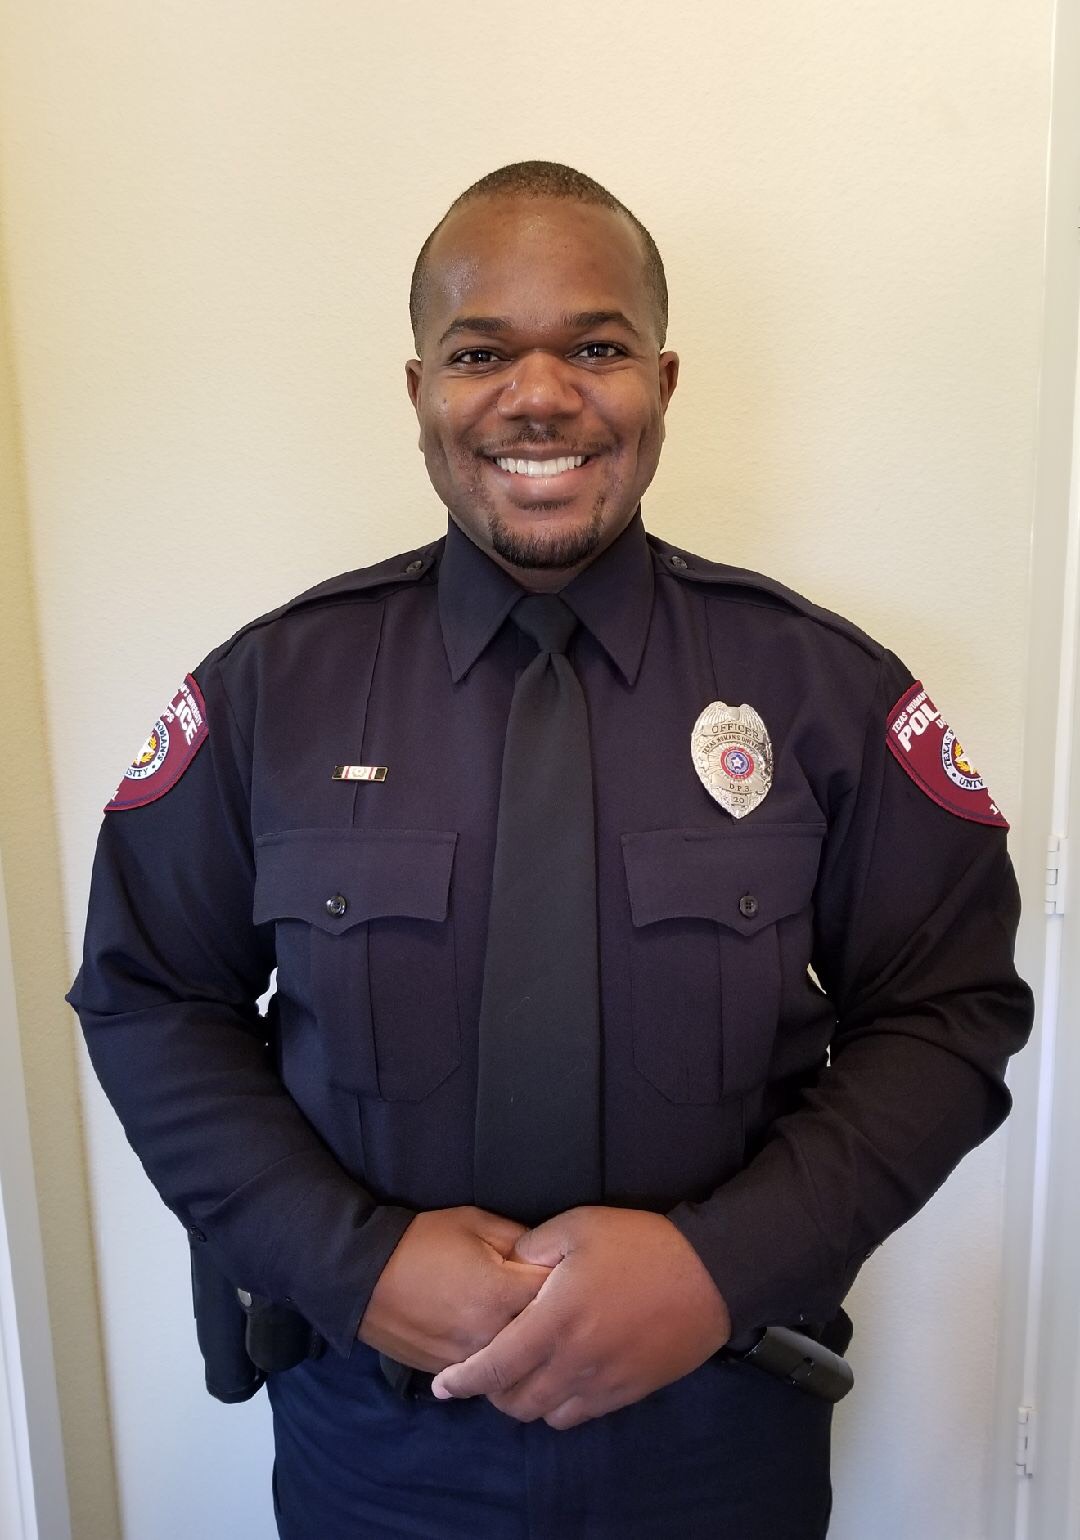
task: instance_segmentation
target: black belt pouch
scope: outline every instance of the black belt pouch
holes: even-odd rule
[[[229,1403],[245,1401],[255,1395],[266,1377],[248,1355],[245,1344],[247,1317],[237,1298],[235,1287],[220,1271],[208,1255],[205,1247],[190,1242],[192,1290],[198,1342],[204,1362],[206,1389],[218,1400]]]

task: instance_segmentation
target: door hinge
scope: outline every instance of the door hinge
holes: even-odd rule
[[[1017,1421],[1016,1470],[1018,1475],[1029,1478],[1034,1475],[1034,1457],[1035,1415],[1034,1408],[1022,1404],[1018,1409]]]
[[[1045,911],[1048,915],[1065,914],[1067,870],[1068,836],[1054,834],[1048,837],[1047,848],[1045,883]]]

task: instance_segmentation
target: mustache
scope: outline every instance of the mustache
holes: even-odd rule
[[[522,451],[541,449],[548,451],[555,457],[566,456],[590,456],[604,452],[608,445],[595,442],[571,442],[559,436],[532,434],[525,435],[519,434],[514,440],[503,445],[482,445],[477,450],[478,454],[487,458],[512,457]]]

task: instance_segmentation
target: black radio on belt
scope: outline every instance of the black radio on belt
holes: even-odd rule
[[[744,1348],[725,1347],[721,1356],[747,1363],[807,1393],[832,1402],[838,1402],[852,1389],[854,1382],[853,1370],[845,1359],[822,1342],[801,1332],[784,1327],[769,1327],[758,1331],[750,1345]]]
[[[320,1356],[326,1345],[307,1320],[290,1305],[279,1303],[234,1286],[207,1254],[204,1247],[191,1245],[193,1302],[198,1340],[204,1361],[206,1386],[210,1394],[224,1402],[244,1401],[256,1394],[268,1374],[288,1369],[307,1359]]]
[[[293,1367],[304,1360],[321,1356],[325,1344],[303,1315],[290,1305],[283,1304],[238,1288],[236,1297],[246,1317],[245,1348],[248,1356],[256,1367],[265,1374],[276,1373]]]

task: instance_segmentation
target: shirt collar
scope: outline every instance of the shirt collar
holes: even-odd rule
[[[636,682],[651,616],[654,582],[653,565],[639,511],[619,538],[559,593],[581,622],[601,644],[629,686]],[[457,684],[490,643],[525,590],[465,536],[451,518],[438,572],[438,595],[441,626],[452,679]]]

